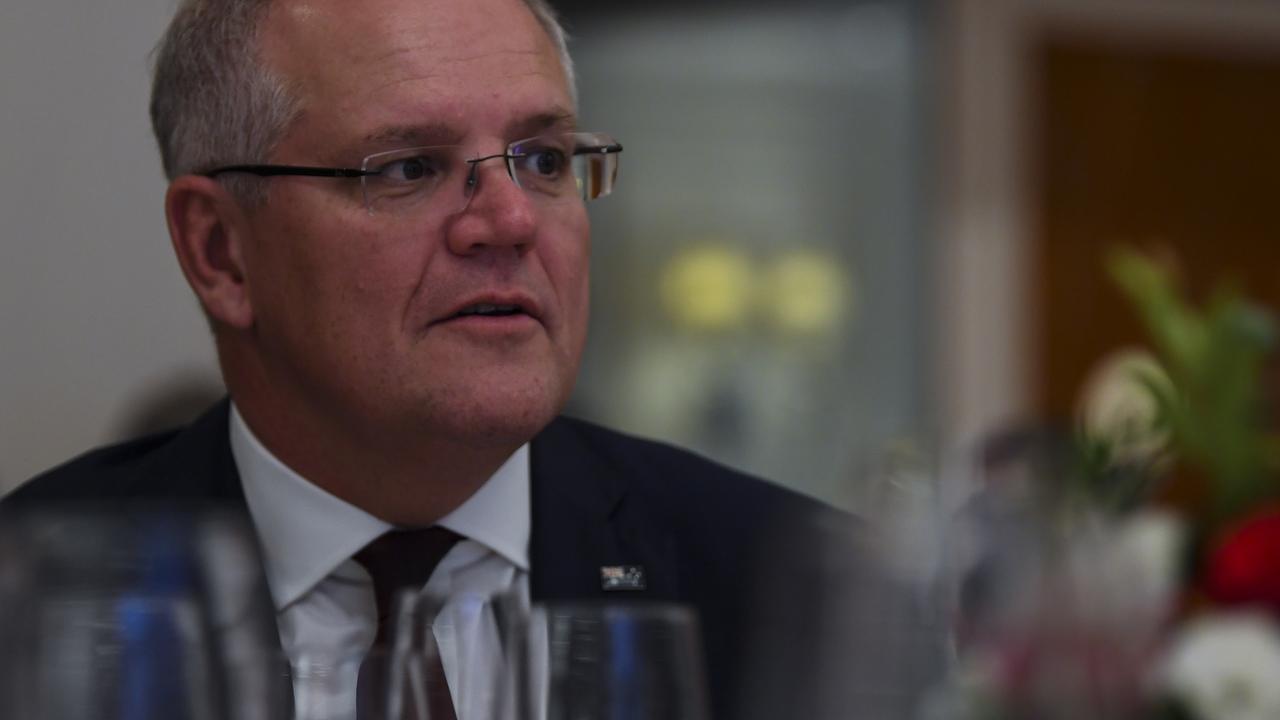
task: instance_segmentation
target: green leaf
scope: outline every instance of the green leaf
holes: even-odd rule
[[[1205,472],[1211,483],[1214,519],[1223,522],[1277,492],[1276,483],[1280,446],[1267,436],[1262,421],[1263,371],[1265,360],[1278,344],[1275,322],[1268,312],[1247,302],[1237,291],[1223,284],[1202,310],[1185,301],[1171,276],[1156,263],[1131,250],[1119,249],[1110,254],[1107,265],[1114,279],[1132,303],[1172,381],[1168,386],[1149,376],[1143,382],[1158,404],[1161,420],[1171,430],[1176,453]]]

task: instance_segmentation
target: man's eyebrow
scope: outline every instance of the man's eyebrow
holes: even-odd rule
[[[537,114],[518,121],[511,126],[511,134],[514,140],[552,130],[572,131],[576,129],[577,119],[575,113],[561,108],[556,108],[550,111]]]
[[[372,131],[363,138],[365,146],[396,146],[401,147],[461,144],[465,134],[455,127],[439,123],[386,126]],[[513,139],[518,139],[555,129],[569,131],[576,128],[576,115],[571,111],[557,107],[549,111],[524,118],[512,124],[510,130]]]
[[[389,145],[412,146],[451,145],[460,143],[463,135],[455,128],[442,124],[418,124],[416,125],[399,125],[380,128],[366,135],[362,141],[367,145]]]

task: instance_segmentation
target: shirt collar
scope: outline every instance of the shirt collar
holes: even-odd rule
[[[268,584],[277,612],[293,604],[373,539],[393,528],[393,526],[309,482],[276,458],[253,434],[232,403],[230,415],[230,440],[233,457],[240,475],[249,511],[261,542]],[[527,444],[518,449],[477,492],[437,523],[499,554],[521,570],[528,572],[527,550],[530,532],[529,453]]]
[[[531,529],[529,444],[525,443],[464,503],[440,520],[437,524],[479,543],[506,559],[520,570],[527,572],[529,568],[528,549]]]

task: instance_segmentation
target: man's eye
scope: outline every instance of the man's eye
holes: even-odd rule
[[[414,182],[430,179],[441,173],[437,163],[430,158],[421,156],[417,156],[393,161],[383,166],[379,171],[380,175],[389,180],[401,182]]]
[[[565,156],[562,151],[551,148],[542,148],[527,152],[523,162],[526,167],[541,176],[553,177],[561,173],[565,165]]]

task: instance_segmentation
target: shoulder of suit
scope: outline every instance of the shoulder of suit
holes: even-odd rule
[[[22,502],[65,499],[90,496],[110,496],[123,489],[121,484],[127,484],[134,471],[158,451],[172,441],[179,431],[176,429],[90,450],[32,478],[3,499],[6,505]]]
[[[29,503],[41,504],[51,502],[84,501],[145,497],[154,494],[149,486],[154,483],[157,474],[169,465],[177,466],[173,458],[190,452],[192,447],[208,446],[207,436],[219,432],[226,422],[226,400],[216,405],[190,425],[90,450],[32,478],[4,497],[2,503],[6,509]]]
[[[831,509],[819,501],[774,483],[729,467],[692,451],[659,441],[637,437],[576,418],[561,416],[547,430],[562,436],[571,436],[598,455],[600,460],[630,478],[642,488],[655,493],[714,501],[730,501],[734,506],[759,505],[799,513],[810,512],[817,513]]]

